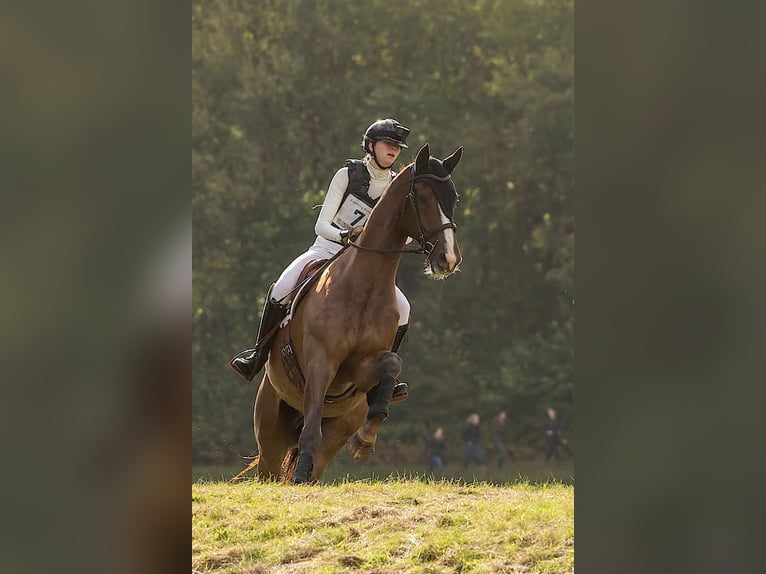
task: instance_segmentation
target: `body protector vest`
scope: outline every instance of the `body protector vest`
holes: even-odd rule
[[[370,184],[370,175],[363,161],[354,159],[348,159],[345,164],[348,170],[349,182],[337,213],[332,221],[332,225],[340,229],[357,227],[363,225],[379,198],[375,199],[369,196],[368,192]],[[392,171],[394,178],[396,174]]]

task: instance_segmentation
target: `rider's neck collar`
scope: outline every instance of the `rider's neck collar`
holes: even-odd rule
[[[385,179],[390,177],[391,168],[380,168],[377,163],[377,161],[369,154],[365,157],[364,162],[368,167],[370,172],[373,179]]]

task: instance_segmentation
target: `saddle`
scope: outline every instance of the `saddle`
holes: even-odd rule
[[[305,295],[313,284],[318,280],[324,270],[335,258],[327,259],[321,259],[309,261],[301,272],[298,278],[296,291],[290,304],[290,312],[281,325],[286,325]],[[305,386],[305,379],[301,371],[289,334],[280,348],[280,354],[285,371],[291,382],[303,393]],[[356,387],[352,385],[340,395],[326,395],[324,403],[331,404],[356,393]]]
[[[326,259],[310,260],[298,276],[296,291],[290,303],[290,312],[285,318],[282,323],[282,327],[286,326],[301,299],[311,285],[315,283],[328,260]],[[285,371],[292,383],[303,393],[305,386],[305,379],[300,369],[289,335],[287,335],[280,351],[280,353]]]
[[[305,293],[318,279],[325,267],[332,259],[318,259],[309,261],[298,276],[296,283],[299,287],[291,302],[291,310],[295,309]]]
[[[324,270],[343,250],[330,259],[321,259],[309,261],[299,275],[295,293],[290,303],[290,312],[284,320],[282,326],[286,326],[305,294],[321,275]],[[280,354],[283,366],[288,377],[295,387],[299,389],[301,393],[304,391],[306,382],[299,364],[288,332],[280,349]],[[324,401],[327,405],[357,394],[358,388],[352,384],[340,394],[334,395],[326,395]],[[392,404],[404,401],[408,398],[407,385],[397,379],[395,387],[394,395],[391,399]]]

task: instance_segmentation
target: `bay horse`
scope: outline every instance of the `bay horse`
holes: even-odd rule
[[[461,260],[453,215],[458,197],[451,175],[462,155],[462,146],[442,161],[431,156],[427,142],[419,151],[414,162],[405,167],[388,186],[371,212],[360,234],[323,269],[298,304],[294,303],[290,318],[277,333],[256,398],[254,408],[254,430],[259,453],[256,461],[258,478],[291,480],[297,484],[318,481],[331,461],[346,444],[355,458],[366,459],[374,450],[378,427],[387,416],[394,384],[403,364],[400,357],[391,351],[399,320],[395,294],[395,279],[401,255],[410,251],[427,255],[425,274],[442,279],[455,272]],[[285,360],[285,349],[291,349],[298,366],[290,371],[290,363]],[[419,241],[420,248],[404,248],[409,236]],[[296,370],[301,383],[294,383]]]

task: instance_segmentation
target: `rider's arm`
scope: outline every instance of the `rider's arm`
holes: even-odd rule
[[[344,194],[349,182],[348,169],[345,166],[336,172],[330,184],[315,226],[315,233],[319,236],[331,241],[337,242],[341,241],[339,229],[331,224],[340,207]]]

